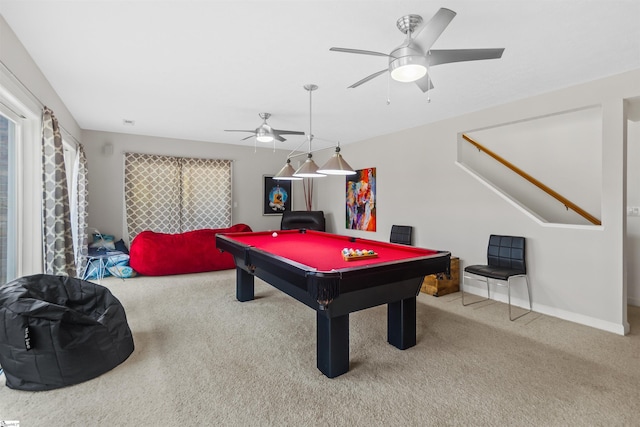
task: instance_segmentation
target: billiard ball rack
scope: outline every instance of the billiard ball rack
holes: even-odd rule
[[[346,254],[342,254],[344,260],[347,261],[351,261],[369,258],[373,258],[378,256],[378,253],[371,253],[373,254],[368,253],[359,255],[352,255]]]

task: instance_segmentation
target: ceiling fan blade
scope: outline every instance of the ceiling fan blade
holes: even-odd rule
[[[296,131],[282,130],[274,129],[272,130],[278,134],[297,135],[305,135],[305,132],[300,131]]]
[[[439,37],[456,15],[456,12],[445,8],[440,8],[432,18],[425,24],[422,27],[414,36],[414,42],[423,52],[427,52]]]
[[[372,51],[356,49],[344,48],[333,47],[329,49],[332,51],[349,53],[362,54],[389,57],[390,55],[384,53]]]
[[[283,142],[287,140],[281,136],[277,133],[274,133],[274,139],[279,140],[277,141]]]
[[[243,141],[254,137],[256,135],[252,135],[248,136],[242,139]]]
[[[348,87],[351,88],[355,88],[359,86],[364,83],[365,83],[382,74],[388,71],[388,69],[384,69],[370,75]]]
[[[255,133],[255,130],[226,130],[224,131],[233,132],[248,132]]]
[[[423,77],[415,81],[416,85],[421,89],[423,93],[434,88],[430,77],[428,74]]]
[[[431,66],[448,63],[468,61],[492,59],[500,59],[505,48],[488,48],[486,49],[463,49],[441,50],[432,50],[428,52],[426,56],[429,64]]]

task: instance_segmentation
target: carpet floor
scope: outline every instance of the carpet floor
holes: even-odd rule
[[[235,300],[235,270],[217,272],[166,277],[138,277],[124,281],[110,277],[101,281],[124,305],[135,342],[135,351],[123,364],[93,380],[65,388],[43,392],[23,392],[0,387],[0,420],[19,420],[21,426],[147,426],[170,425],[195,426],[477,426],[640,426],[640,308],[628,307],[632,333],[620,336],[533,312],[511,323],[506,304],[490,301],[462,308],[459,293],[436,297],[420,293],[417,306],[417,346],[401,351],[386,343],[386,306],[369,309],[350,314],[350,372],[330,380],[316,369],[315,312],[260,280],[256,280],[256,300],[242,303]]]

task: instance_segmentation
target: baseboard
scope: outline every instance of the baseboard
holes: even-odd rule
[[[630,297],[627,298],[627,303],[630,305],[638,307],[640,307],[640,298]]]
[[[554,317],[591,327],[620,335],[626,335],[629,331],[629,327],[628,323],[624,324],[619,324],[564,310],[540,304],[534,302],[532,309],[535,312]],[[465,292],[484,297],[487,295],[486,288],[482,288],[468,285],[465,288]],[[491,288],[491,299],[497,301],[508,304],[508,296],[504,293],[495,292],[495,289]],[[511,304],[524,309],[528,309],[528,301],[511,295]]]

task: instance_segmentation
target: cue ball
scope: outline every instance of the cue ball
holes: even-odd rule
[[[273,232],[272,235],[272,237],[277,237],[278,236],[277,232]]]

